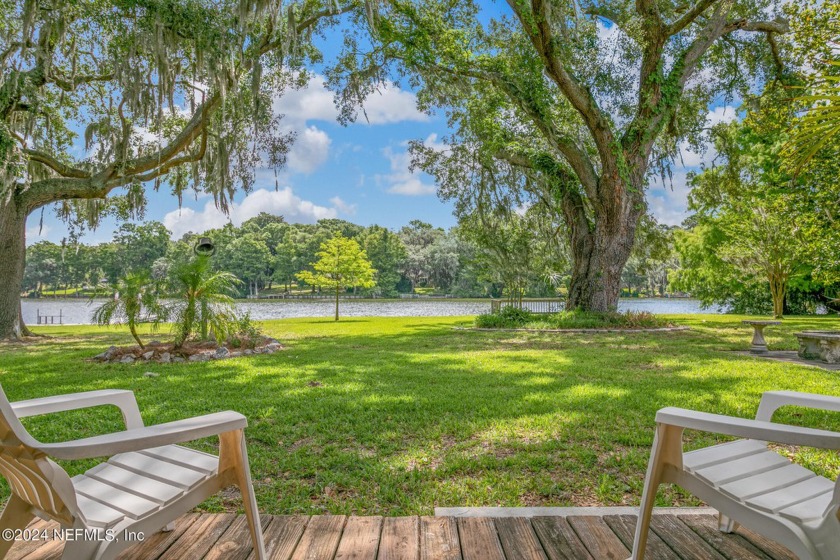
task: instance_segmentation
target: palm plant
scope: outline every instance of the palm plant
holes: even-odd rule
[[[176,301],[171,305],[169,315],[172,319],[175,336],[175,347],[179,348],[199,329],[203,340],[207,340],[211,333],[219,344],[236,328],[237,317],[234,310],[232,294],[236,293],[240,280],[229,272],[213,272],[210,266],[209,257],[199,256],[176,268],[173,273],[175,288]]]
[[[114,288],[114,297],[95,310],[93,314],[93,319],[98,325],[119,324],[126,323],[132,335],[142,350],[145,346],[137,333],[137,325],[145,320],[151,323],[155,329],[166,316],[166,310],[159,300],[157,285],[147,274],[137,273],[131,273],[118,280]]]
[[[830,75],[826,73],[813,79],[812,87],[814,91],[812,95],[800,97],[798,101],[811,104],[809,110],[796,121],[792,138],[785,147],[785,154],[789,157],[795,168],[799,170],[824,147],[828,146],[840,133],[840,76]],[[840,61],[827,61],[829,69],[837,69],[840,65]]]

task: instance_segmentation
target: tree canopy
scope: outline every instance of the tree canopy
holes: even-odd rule
[[[375,285],[374,277],[375,272],[365,252],[356,240],[345,238],[339,231],[333,238],[322,244],[320,250],[317,254],[318,260],[311,264],[314,271],[303,271],[297,274],[297,277],[308,284],[325,288],[335,292],[335,320],[339,321],[339,297],[342,290],[355,287],[369,288]]]
[[[568,306],[601,311],[615,309],[623,267],[631,253],[637,225],[645,211],[644,190],[653,176],[665,177],[682,141],[697,141],[712,99],[747,91],[757,82],[771,80],[779,71],[784,53],[780,39],[789,29],[784,15],[772,0],[700,0],[689,4],[643,0],[627,2],[508,0],[509,16],[487,18],[479,1],[423,2],[393,0],[381,2],[369,29],[349,38],[344,58],[331,74],[332,83],[341,90],[344,107],[349,111],[383,79],[402,75],[418,87],[419,102],[426,109],[443,108],[455,133],[444,139],[446,146],[414,144],[415,165],[435,176],[442,196],[454,199],[464,214],[486,198],[479,193],[490,190],[499,194],[493,198],[510,209],[514,200],[544,198],[555,202],[573,260]],[[364,49],[369,34],[375,39],[373,48]]]
[[[5,264],[0,274],[3,285],[19,286],[24,268],[24,228],[27,215],[51,202],[60,204],[60,213],[78,225],[95,225],[105,211],[124,217],[143,216],[148,186],[180,198],[188,189],[211,194],[218,207],[225,211],[236,188],[251,189],[256,165],[275,167],[283,165],[291,137],[276,125],[280,117],[272,112],[271,99],[305,78],[304,63],[320,56],[309,41],[316,26],[340,14],[364,5],[364,1],[302,0],[287,3],[246,0],[188,0],[177,2],[150,0],[95,0],[49,3],[27,0],[0,5],[0,55],[3,65],[0,85],[0,258]],[[0,294],[0,337],[21,334],[16,288]]]

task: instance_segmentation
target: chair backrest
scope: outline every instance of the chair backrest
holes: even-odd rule
[[[72,524],[77,505],[71,480],[65,471],[42,452],[34,447],[37,443],[21,424],[1,386],[0,387],[0,472],[9,482],[12,492],[40,512],[57,521],[67,524]]]

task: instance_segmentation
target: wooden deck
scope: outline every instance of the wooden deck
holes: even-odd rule
[[[262,517],[268,557],[274,560],[348,560],[352,559],[467,560],[584,560],[625,559],[629,557],[636,517],[623,515],[524,518],[440,517],[266,516]],[[649,560],[797,560],[787,549],[743,529],[729,536],[716,530],[716,518],[709,515],[655,515],[648,553]],[[245,560],[253,557],[245,516],[230,514],[189,514],[177,520],[175,531],[150,535],[144,542],[125,551],[119,558],[144,560],[185,559]],[[17,542],[6,558],[33,560],[60,558],[63,543],[59,541]],[[30,527],[50,530],[56,525],[38,521]]]

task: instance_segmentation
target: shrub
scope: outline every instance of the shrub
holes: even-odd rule
[[[673,325],[647,311],[633,311],[606,313],[599,313],[575,310],[546,315],[533,314],[527,310],[510,306],[503,308],[500,312],[480,315],[475,319],[475,326],[481,328],[518,328],[525,327],[539,329],[579,329],[624,328],[632,329],[649,328],[659,328]]]
[[[263,335],[261,330],[257,324],[250,318],[250,312],[247,312],[236,320],[231,333],[228,339],[228,343],[235,348],[254,348]]]
[[[614,328],[656,328],[669,326],[669,323],[646,311],[632,311],[605,313],[599,313],[575,310],[562,312],[546,316],[546,322],[553,328],[563,329]]]
[[[530,311],[513,306],[505,306],[498,312],[480,315],[476,318],[475,325],[480,328],[518,328],[526,325],[533,320],[533,315]]]

